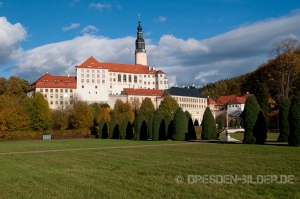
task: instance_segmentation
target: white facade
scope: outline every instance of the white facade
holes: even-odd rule
[[[137,65],[141,64],[139,65],[145,65],[146,67],[147,63],[147,56],[146,52],[136,52],[135,55],[135,64]]]
[[[227,114],[231,116],[237,117],[241,115],[240,114],[243,112],[245,105],[246,104],[228,104],[227,107]]]

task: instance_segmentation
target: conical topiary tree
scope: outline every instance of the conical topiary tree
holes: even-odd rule
[[[253,135],[256,139],[256,144],[264,144],[266,142],[268,129],[267,125],[267,121],[262,110],[260,110],[255,126],[254,125]]]
[[[100,120],[99,127],[99,131],[98,129],[99,134],[99,138],[106,139],[107,139],[108,135],[107,130],[107,126],[105,118],[104,117]]]
[[[128,126],[130,122],[130,117],[127,115],[126,115],[123,120],[121,125],[120,134],[120,139],[126,139],[127,134]]]
[[[203,117],[202,124],[201,122],[202,128],[201,139],[204,140],[215,139],[217,136],[217,132],[215,120],[213,115],[209,107],[207,107],[204,112]]]
[[[289,113],[289,127],[290,133],[288,138],[288,142],[290,146],[300,146],[300,92],[298,91],[293,98],[291,102]]]
[[[196,138],[196,133],[193,122],[191,116],[191,115],[186,109],[185,114],[187,119],[188,125],[188,129],[189,139],[195,140]]]
[[[133,140],[147,140],[147,127],[144,116],[142,113],[138,113],[136,118],[135,121],[135,127],[134,127],[135,129],[133,137]]]
[[[155,141],[159,140],[159,134],[161,126],[161,125],[163,118],[162,114],[159,109],[158,109],[154,111],[153,123],[152,132],[152,140]]]
[[[279,108],[279,119],[278,117],[279,125],[279,130],[280,134],[278,138],[278,141],[281,142],[288,142],[289,132],[289,111],[291,103],[292,102],[288,99],[284,99],[281,104]]]
[[[172,119],[170,114],[168,112],[164,118],[165,126],[165,133],[167,137],[167,139],[172,139],[172,134],[174,133],[170,132],[174,129],[170,126],[174,124],[170,123],[172,122]]]
[[[248,144],[254,144],[256,141],[256,139],[253,134],[254,127],[257,121],[260,110],[259,104],[254,96],[249,96],[246,101],[245,107],[243,113],[243,122],[245,131],[244,136],[243,143]]]
[[[198,119],[195,119],[194,124],[194,126],[199,126],[199,122]]]
[[[110,121],[109,128],[110,133],[109,134],[109,138],[112,139],[119,139],[119,132],[118,121],[115,115],[113,114]]]
[[[152,112],[149,116],[147,123],[147,128],[148,126],[147,133],[148,131],[147,137],[150,139],[152,139],[152,135],[153,129],[152,130],[153,126],[153,121],[154,115]]]
[[[178,108],[176,112],[175,113],[173,123],[174,121],[174,129],[173,140],[178,141],[183,141],[188,139],[188,133],[187,135],[188,125],[187,120],[185,114],[181,108]]]

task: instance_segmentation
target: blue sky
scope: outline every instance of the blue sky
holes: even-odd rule
[[[208,83],[237,76],[254,70],[261,64],[268,61],[272,43],[286,37],[300,38],[300,0],[275,0],[271,1],[261,0],[168,0],[157,1],[153,0],[109,0],[105,1],[75,0],[52,0],[48,1],[36,0],[0,0],[0,75],[7,78],[11,75],[18,75],[32,83],[44,73],[49,72],[54,75],[76,75],[74,66],[82,63],[90,56],[94,56],[98,61],[128,63],[134,63],[134,45],[137,29],[138,16],[140,12],[148,59],[148,64],[167,73],[171,85],[189,85],[193,83],[198,87]]]

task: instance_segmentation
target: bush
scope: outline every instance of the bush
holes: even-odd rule
[[[208,106],[205,110],[203,117],[202,124],[202,130],[201,139],[203,140],[216,139],[217,135],[217,131],[216,124],[214,117],[209,107]]]
[[[268,129],[267,125],[267,121],[262,111],[263,110],[260,110],[256,123],[254,127],[253,134],[256,139],[256,144],[264,144],[266,142]]]
[[[279,116],[278,120],[279,122],[279,130],[280,134],[278,138],[278,141],[281,142],[288,142],[289,132],[289,111],[291,103],[289,99],[284,99],[281,104],[279,108]]]
[[[187,132],[188,128],[187,120],[185,114],[181,108],[178,108],[176,112],[175,113],[173,123],[174,121],[174,131],[173,140],[177,141],[181,141],[188,140],[188,136]]]
[[[172,139],[173,133],[173,123],[171,115],[168,113],[167,113],[164,119],[165,125],[165,133],[167,137],[167,139]]]
[[[194,124],[194,126],[199,126],[199,122],[198,119],[195,119]]]
[[[288,142],[290,146],[300,146],[300,92],[297,92],[293,99],[292,99],[290,108],[289,113],[289,127],[290,133],[288,138]]]

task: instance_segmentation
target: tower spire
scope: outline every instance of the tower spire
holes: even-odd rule
[[[143,38],[142,26],[141,25],[140,18],[140,14],[138,14],[139,22],[138,20],[137,34],[137,38],[135,42],[135,63],[138,64],[147,65],[147,59],[145,47],[145,42]]]

